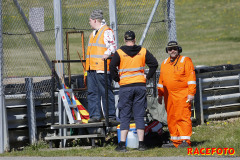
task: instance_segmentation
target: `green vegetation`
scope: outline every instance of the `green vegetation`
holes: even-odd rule
[[[183,54],[192,58],[194,65],[206,65],[210,66],[228,64],[239,64],[239,60],[238,56],[240,47],[239,48],[240,37],[239,33],[240,27],[240,14],[239,10],[240,2],[239,0],[203,0],[199,1],[193,0],[183,0],[179,1],[175,1],[175,8],[177,31],[177,38],[180,44],[183,48]],[[162,44],[167,38],[166,32],[164,30],[166,26],[163,24],[156,24],[152,23],[144,42],[143,46],[149,49],[157,58],[160,64],[167,56],[164,49],[166,44]],[[129,14],[129,8],[125,8],[120,5],[117,6],[118,12],[118,24],[126,24],[143,23],[147,21],[150,13],[148,7],[142,8],[145,2],[143,0],[136,3],[126,1],[126,6],[134,6],[130,8],[135,14]],[[126,30],[130,29],[136,32],[137,41],[138,43],[145,28],[145,25],[118,25],[119,41],[120,46],[124,44],[121,36],[123,35]],[[80,48],[78,44],[82,42],[78,41],[80,40],[72,39],[70,45],[73,50],[69,52],[78,60],[78,56],[76,50]],[[87,44],[90,31],[85,31],[85,49]],[[89,27],[87,23],[89,19],[84,19],[84,27]],[[162,20],[155,15],[153,21]],[[161,11],[162,9],[162,4],[158,4]],[[106,16],[107,23],[109,22],[107,14]],[[148,6],[154,5],[152,3],[147,5]],[[68,17],[72,19],[72,15]],[[117,1],[118,4],[121,1]],[[158,12],[155,14],[159,14],[159,10]],[[72,67],[76,69],[78,67]],[[87,16],[86,12],[84,15]],[[74,12],[70,13],[74,14]]]
[[[240,25],[240,14],[239,10],[240,0],[175,0],[175,7],[177,30],[177,37],[178,41],[183,48],[183,55],[191,57],[195,65],[207,65],[212,66],[226,64],[239,64],[240,34],[239,35]],[[23,38],[18,35],[8,37],[4,34],[4,47],[6,68],[9,67],[7,71],[7,76],[31,76],[33,71],[35,75],[45,75],[51,72],[41,66],[44,66],[43,61],[39,62],[39,59],[43,59],[39,50],[29,34]],[[78,147],[72,149],[54,150],[48,149],[48,145],[44,142],[40,142],[39,144],[26,147],[23,151],[12,151],[8,153],[1,154],[0,156],[102,156],[110,157],[114,156],[129,157],[143,157],[166,156],[187,156],[187,149],[179,149],[153,148],[143,152],[132,150],[126,153],[119,153],[114,151],[116,144],[110,144],[104,147],[100,147],[92,149],[85,149]],[[205,125],[197,126],[193,128],[192,142],[193,148],[234,148],[236,152],[234,156],[240,156],[240,119],[231,119],[233,120],[207,122]],[[64,11],[65,16],[63,27],[90,28],[88,24],[88,18],[92,9],[89,9],[89,2],[81,3],[84,9],[81,10],[79,5],[75,5],[69,6],[69,11]],[[159,39],[166,39],[166,36],[161,29],[156,31],[150,28],[148,35],[153,32],[155,36],[147,36],[143,46],[152,50],[156,49],[165,55],[161,55],[157,52],[151,52],[157,57],[160,63],[163,58],[168,56],[164,51],[165,44],[160,44]],[[16,28],[23,27],[19,33],[29,33],[14,5],[10,5],[4,9],[13,10],[16,16],[7,15],[3,15],[4,25],[3,27],[4,31],[18,33]],[[55,57],[54,32],[49,31],[41,35],[38,33],[39,38],[43,44],[50,58]],[[71,59],[79,59],[76,49],[81,55],[81,43],[80,36],[71,35],[70,44]],[[145,26],[119,26],[119,37],[120,45],[123,44],[122,36],[126,30],[131,29],[135,31],[139,37],[142,33]],[[118,20],[122,24],[130,22],[134,24],[133,19],[128,19],[131,14],[124,8],[118,8],[119,15]],[[52,29],[53,25],[52,7],[49,7],[49,12],[45,12],[46,29]],[[142,11],[137,14],[134,20],[150,13],[143,12],[145,3],[142,8],[130,6],[136,4],[129,1],[128,6],[134,11]],[[73,64],[70,68],[74,68],[72,74],[77,74],[82,72],[82,66],[79,64]],[[85,47],[88,41],[88,37],[90,30],[84,32],[85,34]],[[75,21],[67,21],[69,15]],[[153,28],[161,28],[156,24],[152,24]],[[95,1],[96,6],[92,7],[98,7],[100,1]],[[149,47],[156,42],[154,49]],[[26,65],[25,60],[32,64]],[[30,72],[26,73],[25,68]],[[109,19],[107,14],[106,21]],[[139,0],[139,6],[142,6]],[[146,22],[146,16],[143,21]]]
[[[183,48],[183,54],[192,58],[194,65],[208,65],[210,66],[226,64],[239,64],[239,53],[240,45],[239,47],[240,37],[239,33],[240,27],[240,20],[239,22],[240,15],[239,8],[240,4],[240,0],[198,0],[200,1],[192,0],[182,0],[180,1],[175,1],[175,9],[177,29],[177,37],[179,42]]]
[[[23,151],[14,151],[0,155],[1,156],[41,156],[45,157],[64,156],[86,156],[117,157],[158,157],[163,156],[189,156],[187,148],[175,149],[177,148],[162,148],[160,147],[152,148],[142,152],[133,149],[129,149],[129,152],[125,153],[120,153],[115,151],[116,143],[110,143],[104,147],[99,147],[91,149],[86,149],[79,147],[75,147],[68,149],[49,149],[47,144],[41,141],[40,144],[26,147]],[[197,148],[200,150],[202,148],[234,148],[235,152],[234,156],[240,156],[240,151],[239,153],[240,147],[239,143],[240,141],[240,121],[239,117],[234,119],[231,119],[223,121],[212,121],[208,122],[204,125],[197,126],[193,127],[193,134],[191,138],[193,151]],[[212,156],[217,156],[221,157],[225,156],[229,156],[229,154],[225,155],[219,155],[215,154]]]
[[[183,49],[183,55],[191,57],[195,65],[208,65],[212,66],[226,64],[238,64],[239,45],[240,39],[239,33],[240,27],[240,14],[239,10],[240,0],[182,0],[180,1],[175,1],[175,9],[177,29],[177,38]],[[42,76],[49,75],[50,71],[40,51],[29,32],[27,27],[13,2],[4,0],[3,3],[3,32],[8,34],[3,35],[4,60],[6,68],[6,77],[33,76]],[[89,1],[75,1],[63,1],[63,11],[64,45],[64,59],[67,59],[66,48],[66,32],[75,30],[84,30],[85,50],[87,47],[88,37],[91,31],[88,21],[90,13],[93,9],[100,8],[104,10],[104,15],[107,23],[109,24],[108,6],[100,1],[94,1],[94,3]],[[138,44],[143,33],[148,19],[155,1],[137,0],[139,1],[117,0],[119,47],[124,44],[122,36],[126,30],[134,30],[136,34]],[[32,1],[28,3],[22,0],[20,4],[27,18],[29,18],[29,8],[33,7],[44,7],[45,32],[36,33],[40,42],[51,60],[56,59],[55,46],[54,19],[52,1],[42,1]],[[165,53],[165,49],[167,38],[167,23],[152,23],[146,36],[143,46],[147,48],[157,59],[160,64],[168,55]],[[81,53],[81,48],[79,44],[81,43],[79,33],[77,38],[74,34],[70,36],[70,48],[71,59],[78,59],[77,50]],[[165,1],[161,1],[159,5],[156,13],[153,19],[154,22],[165,20],[166,6]],[[82,73],[82,67],[80,63],[71,65],[72,74],[77,74]]]

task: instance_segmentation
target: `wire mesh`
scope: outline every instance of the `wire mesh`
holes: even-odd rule
[[[34,98],[49,98],[51,94],[51,71],[32,35],[13,1],[5,0],[2,1],[3,31],[4,75],[3,83],[5,88],[6,95],[22,94],[26,94],[25,79],[27,77],[33,77],[34,94]],[[50,60],[56,60],[55,45],[54,6],[53,1],[39,0],[18,0],[19,5],[27,18],[33,27],[37,38],[47,54]],[[88,38],[92,30],[89,24],[89,19],[91,12],[95,9],[102,9],[104,12],[104,18],[109,26],[109,7],[108,0],[62,0],[62,15],[64,55],[64,59],[67,59],[66,32],[71,31],[84,31],[84,35],[85,49],[87,46]],[[119,46],[124,45],[123,38],[124,33],[128,30],[133,30],[136,34],[137,43],[139,42],[155,3],[155,0],[116,0]],[[168,31],[167,0],[161,0],[157,8],[143,44],[143,47],[147,48],[157,59],[160,64],[166,57],[165,48],[168,38]],[[71,60],[79,60],[77,51],[82,55],[84,54],[82,50],[80,34],[74,34],[69,36],[70,48],[70,53]],[[71,74],[76,75],[83,74],[82,64],[78,64],[71,67]],[[66,76],[68,73],[69,65],[64,65]]]
[[[35,98],[46,97],[50,97],[50,94],[43,94],[46,93],[50,93],[51,88],[50,81],[51,70],[48,66],[41,53],[41,52],[29,31],[27,25],[22,17],[13,1],[2,0],[3,8],[2,14],[3,16],[3,34],[4,70],[4,79],[5,91],[7,95],[12,94],[25,94],[27,90],[25,86],[25,77],[33,77],[34,89],[35,94],[34,95]],[[36,16],[37,8],[41,9],[44,20],[43,31],[35,30],[35,33],[44,49],[47,53],[51,60],[53,59],[55,54],[54,23],[53,8],[53,2],[51,1],[38,0],[38,1],[22,0],[18,2],[23,11],[25,15],[28,19],[32,16]],[[36,25],[40,27],[39,23]]]

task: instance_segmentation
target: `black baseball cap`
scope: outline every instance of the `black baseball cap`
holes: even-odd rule
[[[126,32],[124,36],[125,40],[134,40],[135,38],[135,33],[132,31],[130,30]]]
[[[178,43],[175,41],[170,41],[169,43],[168,41],[167,47],[173,47],[178,46]]]

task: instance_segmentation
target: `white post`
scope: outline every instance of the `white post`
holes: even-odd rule
[[[168,0],[168,21],[169,19],[168,24],[168,40],[171,41],[177,41],[176,27],[175,12],[175,4],[174,0]]]
[[[109,10],[110,24],[110,28],[113,29],[115,37],[115,40],[117,48],[119,48],[118,35],[117,19],[117,13],[116,4],[116,0],[109,0]],[[115,104],[116,112],[117,112],[116,114],[118,115],[118,112],[117,105],[119,97],[116,90],[113,90],[115,97]],[[117,82],[113,81],[113,84],[114,88],[118,89],[119,88],[119,84]]]
[[[116,0],[109,0],[109,11],[110,23],[110,27],[114,32],[116,45],[118,49],[119,48],[118,43],[118,32],[117,23],[117,19],[116,4]]]
[[[56,56],[56,60],[63,60],[64,58],[63,41],[63,37],[62,20],[62,9],[61,0],[54,0],[54,14],[55,32],[55,42]],[[59,77],[60,78],[62,78],[64,74],[64,69],[63,64],[56,64],[56,70]]]
[[[9,145],[8,128],[7,119],[5,103],[5,98],[3,82],[3,46],[2,29],[2,0],[0,0],[0,118],[1,116],[0,123],[0,132],[1,130],[0,137],[0,153],[4,153],[4,151],[9,149]]]
[[[146,26],[143,34],[139,43],[140,46],[141,44],[141,47],[144,41],[149,28],[152,20],[154,16],[154,12],[155,13],[158,6],[160,0],[156,0],[155,3],[154,7],[153,8],[149,18]]]
[[[33,83],[33,79],[32,77],[29,77],[25,78],[26,91],[27,107],[28,126],[29,132],[29,143],[33,145],[37,143],[37,131],[36,118],[35,103],[34,98]]]

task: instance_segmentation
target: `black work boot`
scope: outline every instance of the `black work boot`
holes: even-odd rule
[[[183,148],[190,147],[188,143],[184,140],[178,147],[179,148]]]
[[[122,152],[127,152],[127,151],[126,147],[125,142],[120,141],[122,142],[118,143],[118,145],[115,149],[115,151]]]
[[[168,143],[162,144],[162,148],[175,148],[175,147],[172,141],[171,141]]]
[[[139,141],[139,145],[138,149],[139,151],[143,151],[147,150],[147,148],[144,143],[143,141]]]

